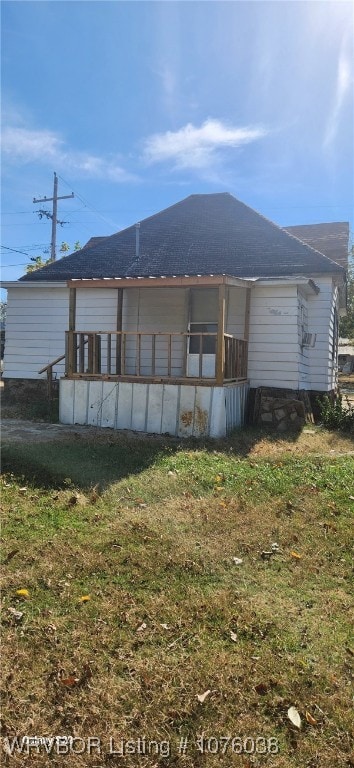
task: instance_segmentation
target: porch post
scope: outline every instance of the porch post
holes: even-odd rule
[[[76,288],[69,288],[69,328],[67,350],[67,359],[66,370],[69,377],[76,369],[75,361],[76,363],[76,343],[74,346],[74,334],[76,322]]]
[[[226,292],[224,283],[219,285],[218,294],[218,321],[217,334],[216,357],[216,382],[218,386],[222,386],[224,379],[225,353],[224,346],[225,318],[225,306],[226,302],[225,300]]]
[[[123,304],[123,288],[118,288],[117,293],[117,331],[122,332],[122,326]],[[122,363],[121,359],[122,353],[122,337],[119,333],[116,338],[116,375],[120,375],[122,370]]]
[[[249,334],[250,314],[250,309],[251,289],[247,287],[246,292],[246,297],[245,314],[244,335],[244,339],[248,342],[249,338]]]

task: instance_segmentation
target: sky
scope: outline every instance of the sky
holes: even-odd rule
[[[332,221],[350,221],[353,231],[353,6],[351,2],[304,1],[170,0],[151,1],[87,0],[2,0],[2,280],[18,280],[31,257],[48,253],[51,237],[51,220],[38,217],[38,209],[52,205],[33,204],[33,198],[52,197],[54,171],[59,177],[59,195],[75,194],[75,198],[59,201],[58,210],[58,243],[84,244],[93,236],[109,235],[163,209],[193,193],[229,192],[281,226]]]

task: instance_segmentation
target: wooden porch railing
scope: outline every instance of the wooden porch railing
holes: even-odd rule
[[[217,333],[162,332],[96,331],[66,331],[65,375],[69,378],[97,377],[102,378],[130,378],[146,380],[162,379],[187,381],[192,378],[188,370],[188,361],[189,340],[193,337],[198,340],[192,345],[199,350],[193,354],[194,361],[197,357],[196,373],[193,378],[216,380],[216,369],[213,376],[205,373],[206,348],[210,349],[210,339],[215,339],[215,351],[217,344]],[[236,338],[228,334],[224,334],[223,367],[223,381],[233,381],[247,378],[247,341]],[[209,361],[211,356],[208,350]]]
[[[247,379],[248,344],[247,341],[228,335],[224,335],[225,353],[225,357],[224,380],[230,380]]]

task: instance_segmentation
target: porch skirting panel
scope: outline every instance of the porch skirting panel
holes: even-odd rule
[[[223,386],[225,387],[188,385],[183,384],[111,382],[95,380],[61,379],[59,387],[59,417],[61,423],[87,425],[117,429],[126,429],[149,433],[168,434],[180,437],[223,437],[234,428],[242,426],[244,422],[249,385],[246,381]]]

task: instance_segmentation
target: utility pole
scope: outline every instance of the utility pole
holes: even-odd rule
[[[53,197],[49,198],[45,196],[44,198],[40,199],[33,198],[33,203],[48,202],[53,202],[52,213],[41,209],[38,213],[41,219],[44,216],[52,220],[51,252],[51,261],[56,261],[56,228],[58,223],[62,225],[68,222],[57,221],[57,204],[58,200],[66,199],[74,197],[74,193],[64,196],[58,197],[58,177],[54,171],[54,180]]]

